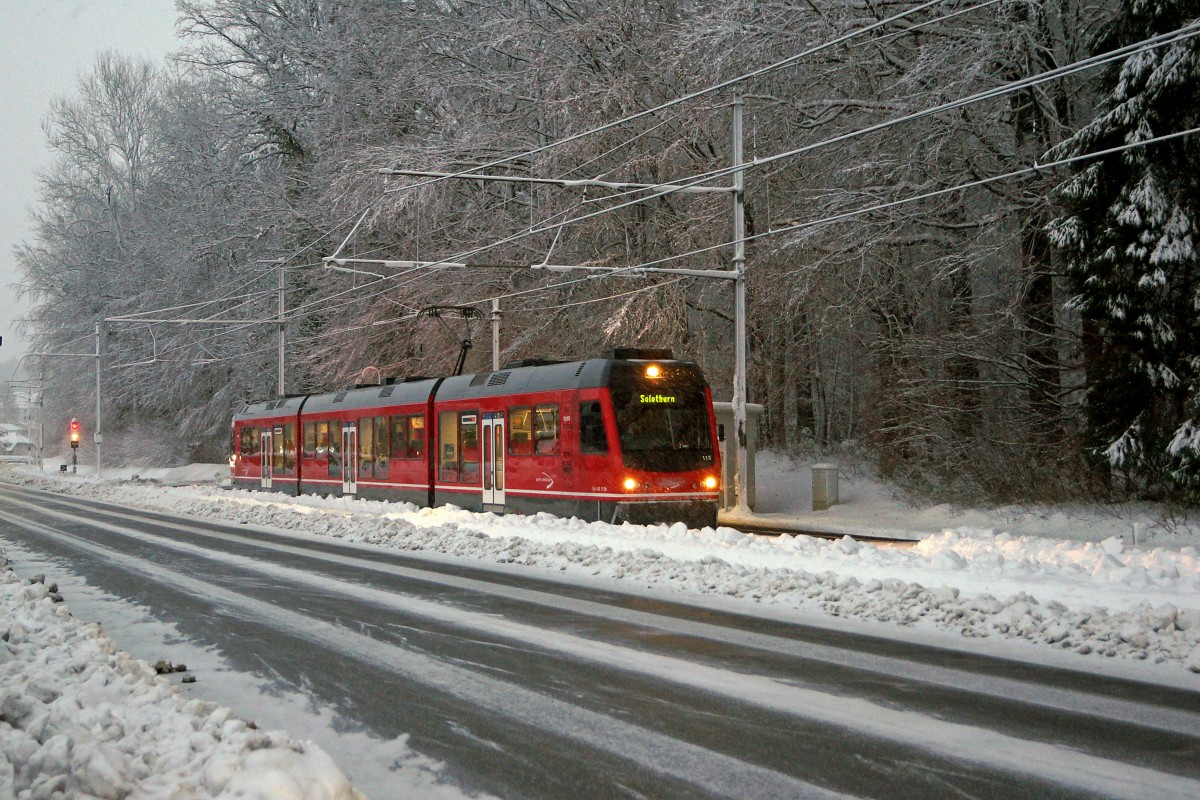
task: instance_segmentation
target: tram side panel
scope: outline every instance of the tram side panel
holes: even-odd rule
[[[435,402],[433,425],[435,447],[434,484],[434,504],[439,506],[449,504],[472,511],[482,511],[481,470],[481,412],[479,400],[475,398],[445,402]]]
[[[496,413],[504,413],[506,424],[504,494],[506,511],[525,514],[544,512],[564,517],[580,516],[581,508],[577,490],[580,468],[576,458],[577,449],[572,438],[574,431],[574,414],[571,410],[575,393],[568,389],[513,395],[502,398]]]
[[[426,452],[427,410],[424,405],[410,404],[406,405],[362,409],[357,417],[343,423],[343,429],[352,431],[356,446],[354,452],[343,456],[343,469],[355,472],[354,494],[365,499],[407,502],[423,506],[428,503]],[[349,437],[344,435],[343,450]]]
[[[289,398],[289,400],[244,407],[234,419],[232,432],[231,481],[234,488],[275,491],[294,495],[298,493],[300,469],[297,458],[298,409],[303,398]]]
[[[365,387],[311,397],[302,420],[303,445],[302,450],[303,478],[301,490],[306,493],[414,503],[423,506],[429,503],[428,435],[431,392],[439,381],[428,380],[412,383]]]
[[[576,489],[579,493],[578,514],[582,519],[613,522],[618,518],[617,503],[623,496],[623,474],[619,450],[614,444],[619,440],[609,390],[601,388],[582,389],[573,408],[578,445]]]
[[[332,495],[337,497],[341,492],[340,449],[341,422],[333,414],[308,411],[302,415],[301,481],[300,494]]]

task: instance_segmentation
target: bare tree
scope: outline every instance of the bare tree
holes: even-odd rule
[[[745,82],[747,155],[756,160],[747,181],[752,398],[765,403],[767,443],[794,450],[859,449],[889,476],[945,497],[1048,497],[1078,490],[1079,322],[1061,308],[1059,268],[1041,230],[1052,214],[1049,175],[938,195],[940,191],[1026,165],[1068,136],[1090,101],[1089,78],[1049,83],[938,113],[920,112],[1075,60],[1095,14],[1078,0],[1050,4],[1013,0],[981,8],[953,1],[916,12],[917,2],[844,0],[824,4],[569,0],[418,0],[381,4],[358,0],[183,0],[178,5],[190,44],[173,72],[112,62],[55,110],[49,131],[60,160],[47,178],[37,240],[21,256],[43,302],[38,314],[46,341],[63,344],[98,318],[163,307],[271,318],[276,266],[261,261],[289,256],[290,389],[301,391],[344,385],[370,364],[390,373],[442,373],[452,362],[461,333],[416,315],[421,307],[505,299],[506,356],[571,356],[634,340],[669,345],[704,365],[719,396],[727,396],[732,364],[730,286],[670,276],[591,280],[533,270],[364,267],[377,276],[324,270],[320,258],[340,247],[342,257],[508,264],[728,266],[731,231],[728,196],[668,195],[627,207],[624,193],[520,183],[381,177],[384,166],[451,172],[502,160],[491,172],[508,176],[594,178],[652,184],[710,173],[730,165],[729,92],[662,109],[667,101],[767,65],[903,11],[908,17]],[[213,440],[236,400],[272,391],[272,350],[261,328],[214,329],[148,324],[126,327],[108,345],[123,362],[153,362],[129,372],[113,400],[122,412],[172,420],[196,440]],[[596,135],[572,136],[652,109],[660,110]],[[489,360],[481,347],[468,366],[484,370]]]

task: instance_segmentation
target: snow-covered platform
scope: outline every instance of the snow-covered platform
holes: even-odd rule
[[[762,514],[758,513],[740,514],[735,510],[723,510],[718,513],[718,525],[735,528],[748,532],[787,533],[831,537],[849,536],[856,539],[871,540],[889,540],[901,542],[916,542],[939,531],[935,529],[919,530],[907,528],[831,522],[827,517],[819,514],[806,515],[798,514]]]

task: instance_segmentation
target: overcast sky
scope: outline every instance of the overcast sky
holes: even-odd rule
[[[15,321],[28,311],[26,303],[18,300],[12,284],[20,280],[12,253],[14,245],[32,238],[27,212],[37,199],[36,173],[50,162],[41,127],[52,97],[73,94],[79,74],[89,72],[99,52],[109,49],[158,61],[180,46],[173,29],[176,17],[173,0],[0,0],[0,119],[0,334],[3,338],[0,361],[6,361],[28,349],[15,329]]]

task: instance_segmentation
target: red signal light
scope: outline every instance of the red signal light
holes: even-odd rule
[[[80,441],[79,426],[78,420],[73,418],[70,423],[70,440],[73,445],[77,444]]]

